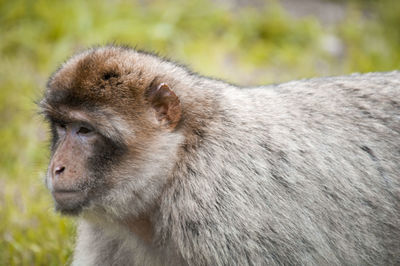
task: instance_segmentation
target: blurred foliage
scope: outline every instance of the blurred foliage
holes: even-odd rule
[[[313,16],[295,19],[287,14],[275,0],[264,6],[232,8],[206,0],[192,1],[100,1],[0,0],[0,232],[0,265],[60,265],[70,262],[75,232],[74,220],[59,216],[53,212],[51,199],[44,187],[43,182],[48,155],[46,127],[36,113],[35,100],[39,99],[47,78],[57,65],[74,52],[89,46],[108,43],[127,44],[146,50],[153,50],[187,64],[193,69],[205,75],[211,75],[241,84],[253,85],[314,76],[343,74],[352,72],[383,71],[400,68],[400,2],[395,0],[375,1],[353,1],[346,5],[345,19],[333,25],[323,25]]]

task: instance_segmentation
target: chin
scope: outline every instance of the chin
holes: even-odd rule
[[[83,209],[83,206],[76,206],[71,208],[71,207],[66,208],[65,206],[61,206],[57,204],[56,204],[55,208],[57,212],[61,213],[62,215],[71,216],[76,216],[80,215]]]
[[[85,198],[84,198],[79,199],[59,200],[55,200],[55,210],[63,215],[74,216],[78,216],[83,210],[83,209],[89,205],[89,200]]]

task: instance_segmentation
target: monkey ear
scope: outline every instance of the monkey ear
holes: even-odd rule
[[[151,105],[155,111],[157,120],[159,121],[162,126],[165,126],[170,129],[174,129],[180,120],[181,118],[181,107],[179,98],[177,96],[170,88],[166,83],[161,83],[157,86],[149,89],[147,94],[147,98]]]

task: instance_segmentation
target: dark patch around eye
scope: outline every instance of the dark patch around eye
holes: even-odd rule
[[[94,143],[92,156],[88,158],[87,166],[90,171],[96,177],[95,180],[96,184],[92,184],[98,188],[106,189],[107,180],[106,179],[108,174],[112,168],[117,166],[121,162],[122,157],[127,153],[128,149],[126,145],[120,142],[111,139],[101,135],[101,137]],[[97,192],[101,194],[101,190]]]
[[[56,147],[57,141],[58,143],[59,138],[56,127],[54,123],[52,123],[50,124],[51,140],[51,149],[54,153]]]
[[[59,139],[57,127],[60,127],[65,128],[66,122],[61,119],[54,116],[48,113],[44,113],[44,116],[48,123],[50,128],[51,140],[51,150],[54,151],[56,147],[56,145]]]
[[[112,164],[117,163],[120,159],[126,152],[128,150],[125,144],[119,142],[106,137],[102,136],[101,140],[100,140],[94,144],[95,146],[94,156],[92,162],[97,167],[104,168],[108,168]]]

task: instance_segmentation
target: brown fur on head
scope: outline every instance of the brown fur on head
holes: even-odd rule
[[[48,83],[48,90],[46,94],[46,100],[52,103],[63,104],[65,103],[70,106],[106,106],[115,110],[122,115],[129,119],[140,116],[142,113],[147,111],[144,95],[146,90],[155,82],[167,82],[165,81],[157,81],[162,79],[162,73],[157,73],[157,66],[162,62],[158,62],[150,55],[137,53],[132,50],[116,47],[107,47],[103,48],[89,50],[79,54],[69,60],[51,77]]]
[[[53,136],[53,153],[48,172],[46,182],[55,199],[57,209],[68,214],[80,213],[84,209],[105,210],[119,216],[141,213],[153,207],[167,178],[165,174],[172,167],[173,157],[176,153],[177,144],[182,140],[178,124],[181,120],[181,110],[180,101],[173,88],[179,84],[165,71],[172,68],[167,63],[151,55],[120,47],[104,47],[83,52],[69,59],[49,80],[44,98],[41,102],[43,112],[50,122]],[[124,197],[116,197],[121,190],[125,190]],[[89,140],[87,136],[88,127],[91,135]],[[75,195],[69,194],[71,190]]]

